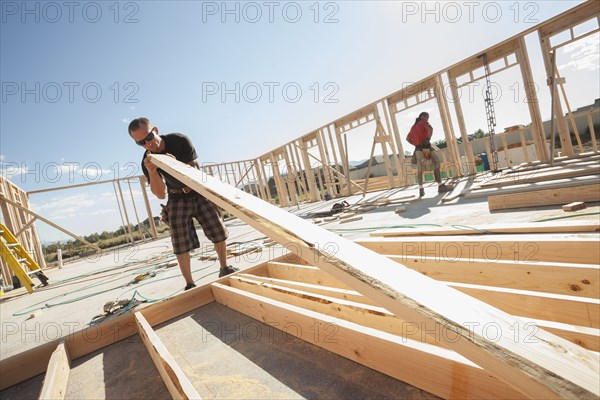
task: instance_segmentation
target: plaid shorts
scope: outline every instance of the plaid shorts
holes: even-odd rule
[[[431,150],[430,153],[431,155],[429,160],[424,157],[423,151],[417,149],[415,152],[417,163],[417,168],[418,174],[422,174],[424,169],[427,170],[432,169],[436,169],[440,167],[440,162],[438,157],[435,151]]]
[[[200,247],[199,241],[193,221],[193,217],[200,223],[204,233],[209,240],[213,243],[218,243],[226,240],[228,236],[228,232],[222,221],[220,212],[218,207],[204,197],[196,193],[180,196],[172,196],[167,203],[168,216],[171,229],[171,236],[174,254],[180,254],[185,253]]]

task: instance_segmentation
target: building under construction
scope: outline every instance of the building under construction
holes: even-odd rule
[[[232,215],[228,255],[242,271],[216,280],[216,254],[204,246],[192,255],[196,288],[183,292],[169,238],[158,234],[148,200],[144,176],[93,184],[112,184],[121,208],[127,209],[121,185],[139,184],[146,207],[138,213],[147,216],[149,238],[107,252],[90,243],[79,260],[61,266],[46,264],[35,222],[49,224],[80,241],[86,241],[30,208],[28,199],[38,193],[71,188],[48,188],[26,192],[4,178],[0,178],[2,277],[5,284],[18,282],[23,286],[0,296],[2,347],[0,362],[0,398],[335,398],[540,398],[597,399],[600,395],[600,218],[600,156],[597,142],[600,104],[572,111],[567,93],[569,76],[560,76],[554,57],[558,49],[600,32],[600,4],[590,0],[253,159],[204,166],[199,171],[164,155],[152,156],[152,162]],[[396,116],[430,102],[437,104],[446,147],[436,150],[446,182],[452,185],[453,191],[439,195],[434,186],[425,188],[426,196],[418,197],[415,167],[403,148]],[[458,90],[476,81],[491,83],[489,78],[513,67],[519,70],[527,101],[518,104],[529,109],[530,123],[499,129],[490,92],[484,98],[488,135],[477,139],[468,134]],[[363,175],[349,164],[347,139],[350,131],[362,126],[373,127],[372,150]],[[535,82],[525,41],[527,35],[538,35],[547,82]],[[552,119],[543,122],[535,85],[552,93]]]

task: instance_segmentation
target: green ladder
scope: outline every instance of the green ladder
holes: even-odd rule
[[[44,272],[17,240],[7,227],[0,223],[0,255],[6,262],[9,267],[22,284],[27,289],[29,293],[33,292],[35,288],[31,275],[35,275],[41,282],[43,286],[48,286],[48,279]]]

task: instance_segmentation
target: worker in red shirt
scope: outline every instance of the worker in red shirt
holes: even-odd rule
[[[421,112],[411,128],[406,140],[411,144],[415,146],[415,151],[413,155],[413,162],[417,165],[419,189],[419,197],[423,197],[425,193],[423,186],[423,164],[428,161],[432,161],[434,168],[434,174],[435,180],[438,184],[438,193],[445,193],[452,189],[441,182],[440,163],[439,159],[433,150],[430,141],[434,130],[428,122],[429,116],[428,112]]]

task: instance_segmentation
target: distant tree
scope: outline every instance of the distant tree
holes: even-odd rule
[[[485,133],[482,129],[477,129],[473,134],[475,138],[482,138],[487,135]]]

